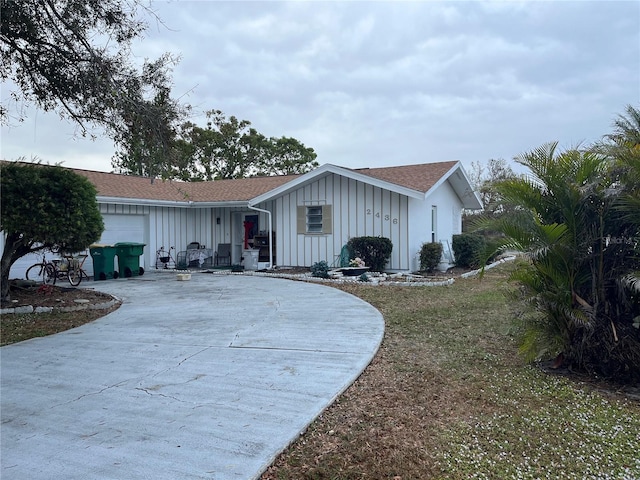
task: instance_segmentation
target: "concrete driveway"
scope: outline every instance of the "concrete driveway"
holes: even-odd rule
[[[0,348],[1,370],[1,478],[18,480],[55,479],[255,479],[335,398],[355,380],[377,352],[385,328],[380,313],[370,305],[354,297],[322,285],[253,276],[194,273],[190,282],[176,281],[176,274],[152,271],[141,277],[87,283],[87,287],[109,292],[123,299],[121,308],[97,321],[50,337],[31,340]]]

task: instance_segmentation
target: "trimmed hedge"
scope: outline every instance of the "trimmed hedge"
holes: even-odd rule
[[[420,252],[420,270],[423,271],[432,272],[436,268],[440,261],[442,256],[443,247],[440,242],[431,242],[422,244]]]
[[[464,234],[453,235],[452,242],[452,246],[455,257],[455,265],[459,267],[468,268],[477,268],[479,265],[481,256],[483,255],[486,249],[486,243],[485,238],[479,235],[462,233]]]
[[[393,247],[391,240],[385,237],[380,237],[365,236],[352,238],[346,243],[355,257],[360,257],[365,263],[365,265],[369,267],[370,271],[383,272],[390,258]]]

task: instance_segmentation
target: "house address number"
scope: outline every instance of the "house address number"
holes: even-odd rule
[[[393,224],[398,224],[398,218],[393,218],[392,220],[389,214],[385,214],[383,217],[385,222],[386,221],[392,221]],[[377,212],[373,213],[371,209],[366,209],[366,214],[369,215],[373,215],[377,218],[381,218],[381,216],[382,216],[380,212]]]

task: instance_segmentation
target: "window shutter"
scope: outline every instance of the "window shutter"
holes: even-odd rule
[[[306,207],[304,206],[297,206],[297,234],[305,234],[306,232]]]
[[[332,205],[322,205],[322,234],[332,234]]]

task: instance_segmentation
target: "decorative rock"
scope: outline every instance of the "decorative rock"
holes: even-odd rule
[[[90,303],[90,301],[86,299],[75,299],[74,302],[78,304],[86,304]]]
[[[34,309],[33,306],[30,305],[26,306],[14,307],[14,313],[17,314],[24,314],[33,313]]]
[[[49,313],[53,311],[53,307],[37,307],[34,309],[34,313]]]

